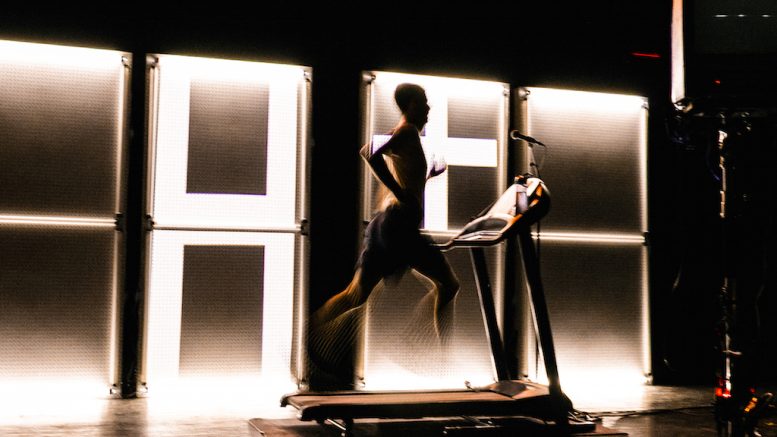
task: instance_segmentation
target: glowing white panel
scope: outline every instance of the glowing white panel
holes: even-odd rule
[[[49,394],[66,394],[72,387],[82,387],[69,393],[73,397],[108,395],[109,388],[114,382],[115,362],[116,296],[119,235],[114,229],[89,226],[61,226],[26,223],[0,226],[0,267],[0,381],[0,385],[8,387],[27,387],[31,390],[44,385],[50,385]]]
[[[295,235],[290,233],[219,232],[191,231],[155,231],[153,235],[149,290],[147,303],[146,374],[150,389],[159,391],[176,390],[191,383],[198,387],[228,385],[230,381],[242,381],[248,385],[259,381],[287,387],[291,380],[290,367],[295,280]],[[183,284],[184,250],[185,246],[259,246],[264,248],[262,321],[261,374],[255,374],[222,376],[214,364],[213,375],[191,378],[179,378]]]
[[[584,401],[592,388],[592,382],[597,385],[596,393],[606,396],[629,396],[639,393],[639,387],[651,379],[647,266],[647,251],[645,247],[628,241],[542,239],[542,270],[562,388],[576,402],[579,395]],[[539,367],[530,371],[530,377],[540,382],[547,381],[541,358]],[[525,358],[532,366],[535,362],[533,351],[529,351]]]
[[[126,120],[130,54],[114,51],[0,40],[0,184],[4,191],[0,198],[0,244],[3,248],[0,264],[0,352],[0,385],[5,386],[6,399],[0,399],[0,422],[15,414],[24,415],[60,403],[62,412],[76,419],[89,413],[77,410],[83,399],[107,398],[117,375],[117,308],[123,243],[120,233],[116,233],[116,214],[123,212],[122,158]]]
[[[305,80],[305,69],[301,67],[247,62],[192,58],[166,55],[159,58],[156,146],[154,182],[153,217],[158,227],[192,227],[246,229],[271,229],[294,230],[297,201],[297,165],[298,137],[300,90]],[[267,132],[266,195],[200,193],[187,193],[187,164],[189,148],[190,91],[192,79],[216,80],[230,83],[236,86],[261,84],[269,86],[269,99],[267,111]]]
[[[644,97],[555,89],[529,88],[525,118],[528,134],[546,144],[548,148],[534,147],[535,155],[540,157],[542,177],[552,194],[553,206],[541,225],[542,233],[533,235],[542,243],[542,270],[562,387],[577,402],[576,396],[584,397],[591,388],[586,381],[601,381],[605,374],[608,382],[599,384],[596,392],[604,396],[637,396],[651,371],[649,328],[648,271],[645,235],[647,228],[647,101]],[[544,380],[542,365],[530,371],[531,376]],[[525,358],[531,367],[535,362],[532,351]]]
[[[546,149],[535,147],[535,155],[542,156],[541,177],[548,183],[555,204],[543,222],[543,231],[622,234],[640,236],[647,231],[647,99],[637,96],[538,88],[529,88],[527,116],[528,134],[548,145]]]
[[[112,219],[121,208],[121,159],[124,136],[126,81],[128,75],[129,55],[115,51],[7,41],[0,41],[0,130],[3,134],[0,140],[0,184],[5,190],[0,200],[0,214],[18,216],[60,216],[99,220]]]

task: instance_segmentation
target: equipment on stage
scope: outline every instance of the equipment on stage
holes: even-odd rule
[[[350,391],[328,392],[301,392],[283,396],[281,406],[290,405],[299,411],[299,419],[305,421],[313,420],[337,426],[346,435],[350,435],[355,419],[412,419],[430,417],[442,418],[449,417],[489,418],[528,417],[543,421],[565,431],[593,429],[594,425],[588,422],[571,424],[568,418],[573,406],[561,389],[547,308],[530,227],[546,214],[550,205],[550,194],[539,178],[519,176],[489,209],[466,225],[462,231],[447,243],[440,245],[443,250],[469,249],[483,316],[498,381],[485,387],[462,390],[445,390],[386,392]],[[517,236],[525,269],[536,327],[549,384],[546,386],[531,382],[511,379],[501,335],[498,328],[491,286],[483,247],[496,245]],[[482,428],[486,422],[475,420],[471,431]],[[452,434],[455,430],[449,429],[445,434]]]
[[[767,263],[763,260],[764,224],[760,217],[766,210],[769,195],[763,175],[769,170],[760,167],[773,156],[765,152],[774,142],[774,129],[777,111],[774,107],[757,106],[762,103],[743,96],[709,96],[688,101],[683,110],[675,115],[674,121],[677,126],[674,138],[678,144],[690,145],[694,135],[706,139],[706,163],[720,190],[719,218],[720,222],[722,276],[719,291],[719,318],[716,328],[718,339],[717,347],[715,399],[715,418],[718,435],[722,437],[734,437],[754,434],[757,422],[765,413],[773,398],[771,393],[756,394],[760,350],[759,297],[763,288]]]

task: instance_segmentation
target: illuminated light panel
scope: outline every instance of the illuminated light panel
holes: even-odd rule
[[[101,81],[107,76],[112,80],[118,78],[114,92],[109,87],[107,97],[116,99],[116,128],[113,133],[116,143],[107,140],[106,147],[115,148],[116,158],[110,180],[104,181],[107,186],[111,181],[116,185],[115,206],[119,212],[121,193],[120,177],[121,159],[124,130],[123,118],[125,114],[126,76],[130,55],[121,52],[96,49],[10,41],[0,41],[0,73],[11,80],[9,84],[13,89],[14,81],[21,79],[23,84],[35,86],[39,80],[50,80],[53,76],[72,85],[70,78],[88,75],[98,81],[95,86],[105,86]],[[120,243],[115,238],[112,256],[113,276],[110,291],[112,297],[108,360],[105,366],[107,371],[98,373],[95,377],[47,377],[33,378],[23,377],[0,380],[0,384],[5,390],[6,396],[0,396],[0,423],[23,422],[27,417],[35,416],[35,423],[60,422],[64,419],[71,422],[99,420],[100,410],[92,406],[105,401],[109,394],[109,386],[115,380],[116,362],[116,342],[117,256]],[[0,214],[0,225],[23,227],[81,228],[86,229],[105,228],[112,229],[116,227],[115,217],[66,216],[48,215],[39,215]]]
[[[159,75],[156,144],[153,214],[156,225],[163,227],[183,227],[257,229],[268,227],[284,228],[294,223],[297,203],[297,173],[298,125],[298,106],[300,87],[305,80],[306,69],[302,67],[248,62],[184,57],[164,55],[159,57]],[[267,195],[227,194],[203,194],[186,192],[187,177],[190,89],[192,78],[197,78],[248,84],[253,83],[269,84],[267,156]]]
[[[683,0],[674,0],[672,7],[671,38],[671,100],[673,104],[685,98],[686,94],[685,85],[684,39],[683,6]]]
[[[608,158],[621,159],[635,178],[620,176],[622,181],[638,186],[628,191],[638,194],[639,210],[629,210],[634,216],[635,223],[629,225],[630,231],[643,233],[647,231],[647,156],[648,102],[646,98],[637,96],[541,88],[528,88],[530,94],[527,118],[527,125],[533,130],[547,129],[550,123],[556,123],[554,131],[544,132],[554,138],[545,140],[549,145],[549,151],[562,155],[565,147],[570,147],[569,153],[577,153],[581,150],[586,150],[594,156],[601,152],[598,163],[604,166],[609,165]],[[636,129],[624,138],[619,138],[616,130],[612,136],[606,128],[609,121],[616,125],[625,125],[633,123]],[[589,177],[585,183],[613,184],[608,173],[593,171],[597,178],[593,183]],[[617,225],[623,227],[623,223],[613,220],[603,221],[599,218],[599,232]],[[553,223],[553,231],[562,232],[565,226],[575,226],[579,230],[581,225],[568,223],[563,226]],[[599,124],[596,128],[586,128],[579,126],[582,121]],[[609,136],[606,141],[596,135]],[[567,217],[571,217],[572,211],[566,211]],[[560,156],[559,160],[563,162],[565,158]],[[581,211],[584,218],[586,212]]]
[[[582,242],[591,243],[629,244],[645,244],[645,238],[641,235],[613,234],[591,233],[574,233],[552,232],[543,232],[539,234],[533,231],[532,235],[534,239],[549,241]]]
[[[75,217],[56,217],[34,216],[8,215],[0,215],[0,224],[24,225],[45,226],[61,226],[84,227],[112,228],[116,226],[116,221],[113,219],[98,219]]]
[[[290,360],[292,343],[293,301],[296,281],[294,276],[295,234],[234,232],[176,231],[154,231],[152,238],[152,252],[150,271],[150,281],[147,305],[146,376],[150,392],[174,392],[187,385],[181,381],[195,380],[208,383],[211,387],[230,384],[236,377],[219,376],[214,364],[214,378],[180,378],[178,365],[180,356],[184,246],[198,245],[219,246],[263,246],[265,252],[261,363],[261,374],[238,376],[239,385],[251,380],[285,386],[292,383]]]
[[[121,172],[115,170],[121,168],[122,145],[125,133],[124,118],[126,110],[126,80],[131,54],[108,50],[0,40],[0,73],[9,91],[24,99],[24,90],[56,86],[62,90],[62,95],[54,95],[32,99],[31,106],[22,103],[18,109],[21,117],[35,116],[29,111],[40,112],[34,108],[43,101],[62,103],[71,101],[58,99],[83,89],[89,97],[98,97],[98,102],[87,100],[76,102],[77,106],[108,103],[108,99],[115,98],[115,106],[111,105],[107,116],[99,120],[98,127],[102,127],[99,123],[116,120],[112,133],[114,142],[104,137],[106,150],[115,150],[115,162],[111,172],[116,192],[114,210],[120,211]],[[42,226],[59,218],[45,217],[29,217],[21,215],[0,215],[0,223],[12,223],[18,220],[29,221]],[[78,114],[58,116],[54,124],[71,123]],[[56,224],[66,226],[75,224],[76,220],[65,217]],[[59,183],[73,184],[76,180],[62,180],[58,174]],[[42,144],[28,143],[25,147],[37,147]],[[32,174],[33,179],[40,180],[40,175]],[[90,77],[92,81],[84,82],[84,77]],[[115,82],[115,88],[106,86]],[[106,179],[104,186],[111,186]],[[47,132],[38,132],[45,136]],[[104,88],[108,93],[101,93]],[[95,123],[90,118],[88,123]]]
[[[635,179],[629,190],[639,197],[639,203],[633,203],[634,222],[620,232],[606,232],[607,226],[590,227],[592,232],[575,222],[554,226],[552,231],[532,235],[542,241],[559,242],[558,249],[574,251],[577,244],[620,247],[636,246],[633,270],[629,270],[628,296],[634,303],[634,332],[621,340],[619,332],[603,332],[586,339],[592,344],[587,352],[565,350],[564,335],[560,335],[556,340],[561,385],[578,407],[581,400],[585,403],[595,401],[599,398],[623,399],[639,403],[651,369],[649,325],[648,266],[647,251],[644,233],[647,229],[647,100],[641,97],[577,91],[530,88],[527,125],[547,128],[546,120],[568,122],[570,126],[578,126],[579,120],[597,120],[601,125],[595,133],[607,128],[608,120],[637,128],[623,141],[617,141],[617,134],[610,138],[611,144],[604,144],[588,130],[552,132],[560,143],[555,150],[558,155],[564,154],[564,144],[571,144],[575,152],[582,150],[622,157],[625,165],[624,175],[634,175]],[[551,306],[551,322],[560,334],[567,334],[571,322],[565,320],[568,313],[555,314]],[[592,301],[586,311],[605,317],[612,307],[603,302]],[[602,349],[613,341],[627,341],[636,347],[629,351]],[[545,370],[540,363],[539,368],[529,368],[529,375],[539,375],[539,382],[547,382],[543,375]],[[600,174],[595,182],[602,185],[610,182],[608,174]],[[526,351],[529,367],[535,366],[532,351]],[[571,199],[576,196],[574,183],[565,194]],[[550,151],[554,150],[553,140],[540,138],[535,132],[536,137],[546,142]],[[533,344],[533,331],[529,330],[527,341]]]
[[[498,167],[501,160],[500,139],[448,138],[448,97],[481,97],[491,95],[503,97],[506,91],[503,84],[496,82],[395,73],[377,72],[374,79],[380,86],[392,89],[403,83],[416,83],[425,89],[429,105],[431,108],[422,143],[429,168],[431,157],[443,157],[448,166],[455,165],[473,167]],[[428,181],[425,193],[425,207],[424,230],[435,231],[445,231],[450,230],[448,222],[448,171]],[[372,149],[376,150],[391,137],[386,135],[374,135]],[[503,122],[504,115],[503,110],[500,116],[500,137],[504,129]]]
[[[646,99],[639,96],[568,90],[545,88],[529,88],[530,93],[530,101],[535,108],[542,108],[546,110],[553,110],[570,111],[583,110],[589,113],[600,113],[629,114],[638,112],[644,109]]]
[[[114,51],[87,48],[20,42],[0,40],[0,63],[6,63],[63,67],[70,67],[81,69],[113,70],[123,68],[122,62],[125,57],[122,53]]]
[[[635,402],[636,405],[625,409],[641,408],[641,403],[644,386],[652,382],[650,375],[652,367],[651,356],[648,275],[648,251],[643,247],[639,252],[639,282],[633,286],[638,292],[635,297],[640,300],[638,314],[639,332],[633,341],[639,341],[639,349],[632,352],[626,352],[608,345],[615,341],[628,341],[615,331],[602,331],[600,335],[593,335],[583,340],[591,343],[589,350],[590,355],[565,350],[564,339],[556,337],[556,353],[562,390],[572,399],[576,407],[580,408],[581,403],[588,408],[609,408],[613,405],[627,405]],[[531,380],[544,384],[548,383],[541,351],[539,360],[534,368],[535,358],[530,346],[525,352],[523,359],[530,363],[529,374]],[[570,243],[633,245],[642,245],[640,241],[636,238],[617,241],[602,239],[574,239]],[[555,320],[552,306],[550,309],[552,326],[562,334],[569,334],[569,327],[564,325],[563,314],[557,314]],[[530,327],[527,338],[530,345],[534,337],[534,324],[530,323]],[[592,302],[591,308],[584,311],[597,312],[596,305]],[[563,244],[571,240],[559,239]]]

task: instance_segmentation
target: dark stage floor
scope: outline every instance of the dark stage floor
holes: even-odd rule
[[[131,400],[105,399],[74,401],[41,398],[25,405],[5,398],[0,413],[0,435],[7,436],[261,436],[254,426],[259,427],[269,436],[338,436],[334,428],[326,428],[313,423],[302,423],[295,419],[295,411],[278,407],[265,396],[221,397],[203,394],[196,396],[189,394],[184,398],[164,400],[145,398]],[[607,396],[603,394],[572,397],[576,408],[602,418],[600,424],[608,429],[633,436],[715,436],[711,388],[647,386],[625,396]],[[402,436],[430,435],[430,430],[439,427],[439,422],[422,422],[370,421],[357,421],[355,430],[361,435]],[[777,436],[777,419],[768,418],[761,421],[759,430],[763,436]]]

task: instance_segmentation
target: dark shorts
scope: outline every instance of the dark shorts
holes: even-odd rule
[[[415,208],[402,205],[392,205],[377,215],[369,224],[365,232],[362,250],[358,264],[363,274],[373,277],[383,278],[402,273],[409,268],[417,268],[423,273],[442,274],[449,269],[447,262],[438,248],[432,245],[431,239],[422,235],[418,228],[421,219],[420,212]]]

